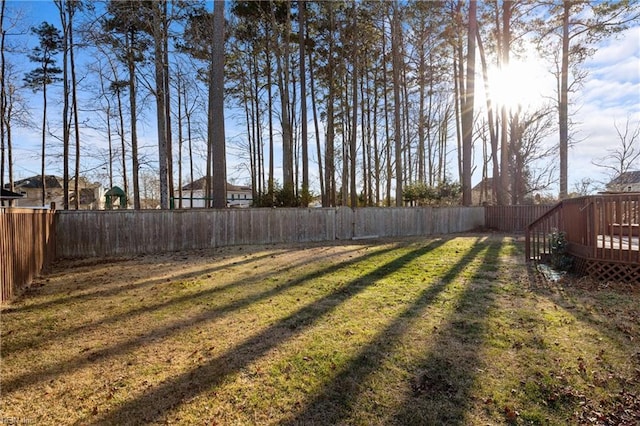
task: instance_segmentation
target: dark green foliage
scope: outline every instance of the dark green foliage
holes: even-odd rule
[[[104,34],[103,42],[111,46],[121,62],[130,66],[145,60],[145,53],[151,45],[151,41],[147,34],[153,29],[150,26],[150,6],[149,2],[130,2],[110,1],[107,5],[107,14],[102,18],[101,23]]]
[[[436,186],[430,186],[423,182],[416,182],[406,185],[403,192],[403,199],[411,205],[446,205],[459,204],[461,192],[460,184],[455,182],[451,183],[445,180]]]
[[[195,8],[187,14],[187,18],[182,39],[176,40],[176,46],[179,51],[188,53],[195,58],[204,61],[209,61],[211,56],[211,47],[213,43],[213,15],[203,8]]]
[[[274,182],[273,187],[273,192],[268,192],[255,199],[254,204],[255,207],[299,207],[301,204],[301,194],[295,194],[291,188],[283,188],[278,182]],[[313,195],[309,192],[306,196],[312,199]]]
[[[560,231],[554,231],[551,235],[551,253],[550,262],[552,267],[560,271],[569,271],[573,265],[573,257],[568,252],[568,242],[565,233]]]
[[[39,66],[25,75],[24,80],[27,87],[31,88],[34,92],[40,90],[45,86],[61,80],[57,75],[63,72],[56,64],[55,55],[59,53],[62,48],[62,37],[59,30],[54,26],[46,22],[42,22],[40,26],[31,28],[31,32],[39,37],[39,45],[33,48],[32,53],[28,55],[29,59],[33,62],[39,64]]]

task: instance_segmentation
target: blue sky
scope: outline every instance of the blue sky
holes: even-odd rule
[[[599,45],[597,51],[584,65],[589,72],[581,91],[572,95],[576,137],[579,142],[571,149],[569,159],[569,191],[573,190],[574,184],[585,177],[598,181],[608,181],[606,170],[594,166],[592,162],[605,157],[610,149],[614,149],[620,143],[613,123],[623,127],[628,119],[635,123],[640,122],[640,24],[611,39],[606,40]],[[39,154],[40,136],[38,128],[26,129],[15,128],[14,133],[15,164],[13,176],[17,179],[39,174]],[[17,26],[26,31],[30,25],[36,25],[45,20],[57,24],[59,19],[57,10],[51,1],[8,1],[7,6],[13,11],[22,10],[23,16]],[[153,114],[148,113],[140,124],[143,145],[155,146]],[[32,96],[29,102],[32,107],[33,119],[38,124],[40,119],[41,95],[27,92],[25,96]],[[231,112],[227,112],[227,138],[236,138],[243,128],[238,126]],[[23,54],[9,57],[19,67],[21,76],[32,67]],[[14,37],[17,43],[31,49],[36,41],[35,36]],[[47,172],[61,174],[60,162],[50,158]],[[104,147],[104,142],[91,132],[84,132],[83,138]],[[237,162],[232,155],[233,150],[228,148],[229,169]],[[83,170],[94,167],[87,158],[83,158]],[[50,113],[54,114],[61,108],[52,101]],[[473,178],[474,185],[481,179],[477,171]],[[237,183],[246,183],[246,176],[240,176]],[[557,143],[557,135],[547,143]],[[151,160],[157,160],[151,147]],[[230,170],[229,177],[239,175]],[[17,16],[11,11],[10,16]],[[635,167],[640,170],[640,163]],[[482,85],[477,85],[479,91]]]
[[[575,97],[577,111],[576,118],[579,143],[572,149],[569,161],[569,175],[572,180],[579,177],[589,177],[595,179],[608,179],[604,169],[592,166],[591,161],[605,157],[608,150],[615,149],[620,143],[614,124],[623,129],[628,119],[637,125],[640,120],[640,25],[626,31],[620,37],[604,41],[592,58],[585,64],[589,72],[583,88]],[[640,141],[636,142],[636,151],[640,150]],[[636,163],[635,169],[640,169],[640,164]]]

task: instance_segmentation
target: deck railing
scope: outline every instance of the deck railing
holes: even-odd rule
[[[552,234],[562,227],[563,221],[563,203],[559,203],[535,220],[526,228],[525,239],[525,254],[527,261],[538,261],[543,260],[545,256],[551,253],[552,249]]]
[[[623,193],[619,194],[604,194],[564,200],[534,221],[526,229],[526,257],[528,261],[540,261],[551,252],[553,232],[562,232],[567,242],[569,254],[590,260],[602,260],[634,264],[640,263],[640,251],[638,247],[640,236],[640,193]]]
[[[613,196],[607,196],[595,197],[593,201],[591,218],[595,242],[594,246],[593,257],[601,259],[627,263],[640,263],[640,252],[639,248],[640,234],[640,193],[630,193],[628,194],[617,194]]]

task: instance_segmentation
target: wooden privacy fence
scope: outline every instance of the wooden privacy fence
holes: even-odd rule
[[[198,209],[178,210],[58,211],[56,248],[58,257],[67,258],[118,256],[169,251],[189,250],[247,244],[291,243],[340,240],[374,237],[394,237],[442,234],[469,231],[485,225],[485,207],[362,208],[354,210],[344,207],[303,209],[291,208],[265,209],[228,209],[220,210]]]
[[[30,284],[33,278],[43,272],[55,256],[55,220],[54,212],[46,209],[0,208],[0,301],[10,300],[17,291]]]
[[[523,205],[501,206],[486,206],[486,219],[485,226],[491,229],[495,229],[502,232],[525,232],[528,225],[551,209],[555,205]]]
[[[484,226],[506,232],[519,232],[540,215],[548,210],[549,206],[425,207],[351,209],[346,207],[305,209],[288,208],[268,209],[180,210],[56,211],[7,208],[0,209],[0,254],[1,300],[10,299],[16,290],[26,285],[55,258],[78,258],[131,255],[247,244],[298,243],[356,239],[360,238],[425,236],[470,231]]]

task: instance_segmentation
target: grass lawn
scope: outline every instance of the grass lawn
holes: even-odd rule
[[[252,246],[104,261],[61,261],[19,299],[1,308],[0,425],[11,421],[42,425],[79,424],[348,425],[640,424],[640,289],[578,280],[547,284],[524,265],[523,243],[505,235],[456,235],[442,238],[343,242],[297,246]]]

